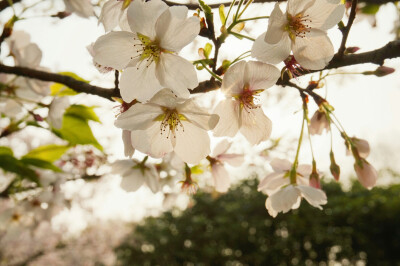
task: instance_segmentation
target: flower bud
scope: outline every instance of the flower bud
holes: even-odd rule
[[[375,186],[378,175],[378,174],[374,167],[368,163],[365,159],[364,160],[363,158],[359,160],[354,164],[354,168],[357,175],[359,181],[365,188],[370,189],[371,189]]]
[[[383,66],[379,66],[375,71],[375,75],[379,77],[385,76],[390,74],[394,72],[396,70],[393,68]]]
[[[357,52],[360,48],[358,47],[347,47],[345,50],[344,54],[352,54]]]
[[[319,189],[321,188],[320,183],[320,179],[319,174],[316,168],[316,164],[315,160],[313,160],[312,165],[312,173],[310,174],[309,181],[309,185],[312,187]]]
[[[333,152],[330,152],[330,159],[331,163],[330,168],[331,173],[334,177],[336,181],[339,181],[340,173],[340,169],[339,165],[336,164]]]

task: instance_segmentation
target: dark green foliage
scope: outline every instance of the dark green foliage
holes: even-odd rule
[[[256,191],[256,180],[247,180],[230,192],[215,199],[210,194],[200,193],[194,196],[195,205],[177,216],[168,211],[158,218],[147,218],[143,225],[137,226],[135,230],[117,250],[120,265],[271,265],[314,265],[320,262],[327,262],[331,259],[341,262],[347,261],[352,264],[359,260],[366,260],[369,265],[400,265],[400,185],[394,185],[387,189],[377,188],[369,191],[356,184],[350,192],[343,192],[339,185],[332,183],[324,186],[329,201],[322,212],[310,206],[303,200],[300,209],[284,214],[280,214],[274,219],[269,216],[264,206],[266,196]]]

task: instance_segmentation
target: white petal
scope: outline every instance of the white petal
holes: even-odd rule
[[[160,126],[160,122],[159,122],[144,130],[131,131],[131,139],[133,147],[138,150],[155,158],[161,158],[166,154],[172,151],[173,149],[170,138],[173,138],[173,135],[168,136],[168,132],[162,132]]]
[[[127,157],[131,158],[135,151],[135,150],[132,145],[131,138],[131,131],[127,130],[123,130],[122,133],[122,138],[124,146],[124,155]]]
[[[275,172],[268,174],[266,177],[261,180],[258,186],[257,190],[259,191],[263,191],[267,188],[269,187],[270,182],[276,179],[283,179],[284,175],[283,173],[278,173]]]
[[[271,200],[270,197],[268,197],[265,204],[267,210],[270,215],[275,218],[277,216],[278,212],[272,208],[271,204]]]
[[[309,8],[314,4],[315,0],[289,0],[287,6],[287,13],[291,14],[293,16],[298,15],[296,14],[302,13]]]
[[[340,22],[344,14],[345,9],[345,5],[339,5],[334,3],[330,3],[325,0],[316,0],[313,5],[304,12],[304,16],[308,16],[311,21],[308,25],[312,28],[320,29],[323,30],[327,30],[333,27]]]
[[[244,80],[244,75],[245,71],[246,63],[245,61],[241,61],[231,66],[227,71],[224,76],[221,87],[221,90],[225,95],[230,96],[234,96],[239,94],[242,92],[245,85]]]
[[[261,61],[273,64],[277,64],[281,62],[289,56],[291,48],[291,41],[287,33],[284,33],[281,40],[275,44],[269,44],[264,41],[266,32],[257,38],[254,43],[251,52],[251,56]]]
[[[272,123],[270,119],[265,115],[261,107],[260,108],[252,109],[248,111],[242,108],[241,115],[241,122],[240,131],[252,145],[256,145],[263,141],[267,140],[270,137],[272,129]]]
[[[290,185],[286,187],[282,189],[281,189],[272,195],[270,196],[271,202],[271,207],[278,212],[282,212],[285,213],[289,211],[299,200],[301,195],[299,190],[295,189],[292,185]]]
[[[149,101],[162,87],[156,78],[156,74],[155,63],[151,63],[150,65],[146,65],[146,61],[143,61],[138,68],[134,67],[129,67],[122,73],[120,81],[120,90],[122,98],[126,102],[130,102],[135,99],[141,102]]]
[[[159,191],[160,191],[161,187],[160,188],[159,176],[154,166],[149,166],[149,168],[147,169],[145,169],[145,173],[144,178],[145,176],[145,182],[152,192],[155,193]]]
[[[125,173],[125,174],[122,178],[120,186],[121,186],[121,188],[128,192],[133,192],[139,189],[143,184],[145,180],[145,177],[144,177],[139,169],[131,169],[129,172]]]
[[[131,60],[139,55],[136,48],[134,46],[137,41],[135,39],[136,35],[130,32],[122,31],[117,32],[111,32],[98,38],[93,47],[94,53],[94,61],[99,64],[105,66],[114,68],[120,70],[126,67]]]
[[[219,103],[214,112],[216,114],[219,116],[219,121],[213,131],[214,132],[214,136],[221,137],[221,136],[234,137],[237,133],[239,129],[239,109],[240,107],[238,102],[230,99],[226,99]]]
[[[230,186],[230,180],[229,175],[227,171],[222,164],[217,163],[212,166],[211,170],[214,181],[215,189],[217,191],[223,193],[227,192]]]
[[[225,154],[230,147],[233,144],[225,139],[221,141],[220,141],[213,150],[212,157],[217,157],[218,155]]]
[[[244,83],[249,85],[251,90],[255,91],[259,90],[263,90],[268,88],[274,85],[280,76],[280,71],[276,67],[260,62],[253,61],[249,61],[246,65],[244,75]]]
[[[118,26],[120,20],[123,13],[122,6],[123,8],[123,1],[109,0],[103,5],[99,19],[99,23],[103,23],[106,32],[110,31]]]
[[[204,158],[210,154],[210,144],[209,137],[206,131],[188,122],[182,121],[183,126],[183,130],[179,129],[176,133],[176,144],[174,148],[175,153],[186,163],[197,164],[200,160]]]
[[[292,48],[294,56],[299,64],[304,68],[312,70],[317,70],[322,69],[330,62],[333,57],[334,53],[334,49],[332,44],[326,33],[320,30],[315,29],[311,29],[310,32],[307,32],[304,38],[296,38],[294,43],[292,43]]]
[[[92,15],[93,15],[93,7],[90,1],[88,0],[64,0],[64,2],[66,6],[66,11],[71,12],[73,12],[82,17],[86,18]]]
[[[309,204],[317,208],[321,209],[323,208],[319,205],[323,205],[327,203],[327,197],[324,191],[320,189],[317,189],[313,187],[307,186],[298,185],[297,187],[301,192],[302,196],[306,199]]]
[[[276,172],[289,171],[291,169],[292,165],[288,160],[284,159],[274,158],[271,162],[270,164],[274,171]]]
[[[160,42],[160,46],[164,49],[171,51],[177,52],[190,43],[195,39],[198,34],[200,30],[200,22],[198,17],[192,16],[188,18],[187,17],[188,8],[184,6],[172,6],[162,13],[157,21],[156,26],[156,32],[157,38]]]
[[[303,176],[303,177],[307,177],[308,178],[312,171],[312,167],[313,166],[309,165],[302,164],[297,167],[297,173]]]
[[[162,86],[166,88],[169,88],[175,92],[178,97],[185,98],[189,98],[190,94],[187,88],[191,89],[195,88],[198,84],[197,74],[193,65],[188,61],[179,56],[168,53],[162,53],[156,68],[156,73],[157,78]]]
[[[286,16],[286,14],[284,15],[279,7],[279,3],[277,2],[271,14],[269,19],[267,33],[266,33],[264,41],[270,44],[274,44],[278,43],[281,39],[284,32],[284,27],[286,26],[284,25],[288,23]]]
[[[182,102],[184,101],[176,96],[170,89],[165,88],[156,93],[150,100],[149,103],[154,104],[172,109],[176,109],[177,105]]]
[[[21,60],[20,65],[32,68],[34,68],[40,65],[41,60],[42,56],[42,52],[39,47],[36,44],[32,43],[31,43],[23,49],[23,58],[21,58]]]
[[[128,22],[133,32],[137,32],[142,34],[148,37],[152,40],[155,40],[156,32],[155,28],[156,22],[159,17],[168,7],[163,1],[159,0],[145,1],[139,0],[135,0],[130,5],[127,12]]]
[[[190,99],[185,102],[184,103],[177,106],[177,109],[180,114],[184,115],[187,120],[191,123],[205,130],[210,130],[214,128],[218,122],[219,118],[217,115],[210,115],[207,111],[202,108],[201,108],[191,99]]]
[[[374,167],[367,162],[366,160],[362,160],[362,164],[361,166],[357,163],[354,164],[354,168],[356,172],[359,181],[364,187],[368,189],[372,189],[375,186],[378,175],[378,174]]]
[[[119,115],[117,119],[114,123],[116,127],[131,131],[136,130],[144,130],[151,126],[155,123],[154,121],[157,117],[163,113],[161,107],[155,105],[147,104],[143,104],[137,103],[131,107],[131,108]]]
[[[221,162],[225,162],[231,165],[237,167],[243,164],[244,160],[244,155],[242,154],[223,154],[217,157]]]
[[[68,97],[58,97],[60,98],[55,98],[50,105],[48,118],[50,123],[54,128],[59,129],[62,127],[63,116],[67,108],[71,105]]]

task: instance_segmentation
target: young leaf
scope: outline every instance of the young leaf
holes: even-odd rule
[[[77,95],[78,93],[70,88],[64,85],[65,84],[55,83],[50,88],[52,97],[53,96],[60,96],[58,97],[66,96],[70,96]],[[82,81],[87,83],[90,82],[80,77],[74,73],[70,72],[61,72],[58,74],[69,76],[77,80]]]
[[[52,144],[50,145],[41,146],[31,151],[25,155],[24,155],[22,159],[28,158],[33,159],[37,159],[44,160],[49,162],[53,162],[59,159],[70,147],[69,146]]]
[[[9,147],[1,146],[0,147],[0,155],[9,155],[13,156],[13,152]]]
[[[222,3],[219,7],[219,10],[220,20],[223,25],[225,25],[226,19],[225,13],[224,10],[224,6]]]
[[[20,161],[25,164],[34,166],[39,168],[53,170],[51,171],[58,172],[62,172],[62,170],[57,167],[50,162],[48,161],[35,158],[31,158],[25,157],[26,158],[22,158]]]
[[[90,107],[82,105],[72,105],[66,110],[65,114],[68,115],[75,116],[84,120],[90,120],[101,123],[100,119],[94,111],[93,109],[96,108],[92,106]]]

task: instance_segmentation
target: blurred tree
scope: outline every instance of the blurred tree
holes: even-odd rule
[[[319,265],[326,265],[330,260],[346,264],[354,264],[358,261],[366,261],[368,265],[400,265],[400,185],[393,185],[388,188],[375,188],[369,191],[361,187],[358,183],[354,184],[351,191],[346,192],[336,183],[325,184],[324,188],[330,200],[322,212],[302,202],[300,209],[273,218],[269,216],[264,207],[265,197],[262,193],[256,192],[257,180],[246,180],[226,194],[215,198],[210,193],[199,193],[193,197],[194,205],[178,215],[174,211],[170,211],[157,218],[151,217],[135,228],[132,233],[116,251],[119,258],[119,265],[312,265],[325,262]]]

